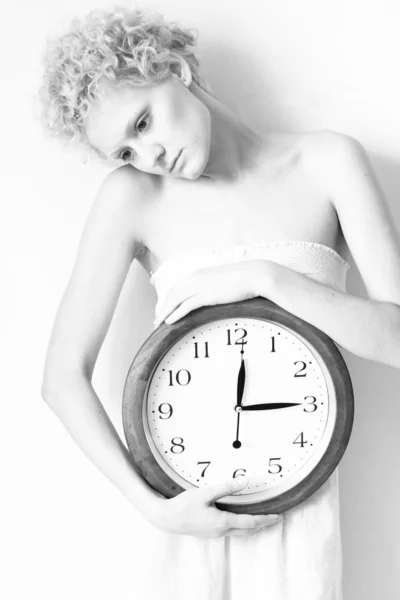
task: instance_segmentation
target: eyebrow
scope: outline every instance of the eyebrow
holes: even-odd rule
[[[126,139],[132,127],[137,123],[141,116],[143,116],[148,110],[150,105],[146,105],[143,109],[138,112],[137,115],[128,121],[123,136],[124,134],[124,139]],[[120,146],[117,150],[113,150],[110,154],[109,156],[114,158],[115,157],[120,153],[124,146]]]

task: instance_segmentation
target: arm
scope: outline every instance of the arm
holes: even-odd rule
[[[152,489],[135,470],[130,454],[120,439],[93,388],[91,381],[97,357],[109,326],[123,284],[131,263],[138,254],[140,247],[134,225],[138,218],[132,202],[144,193],[140,173],[124,167],[108,176],[93,207],[84,230],[72,275],[59,307],[49,344],[42,387],[42,396],[69,432],[84,453],[99,469],[154,526],[176,534],[214,537],[235,534],[247,534],[261,527],[273,524],[278,515],[250,515],[229,513],[216,508],[213,503],[226,496],[237,492],[247,484],[233,479],[206,488],[189,489],[168,500]]]
[[[400,244],[385,199],[362,146],[356,139],[333,132],[317,132],[315,151],[311,160],[314,177],[318,177],[322,188],[328,191],[338,216],[346,241],[366,286],[369,299],[360,298],[331,288],[275,263],[266,264],[265,275],[257,284],[257,294],[269,298],[293,314],[316,326],[344,348],[364,358],[400,368]]]
[[[118,488],[135,507],[149,518],[160,497],[134,470],[129,454],[108,417],[91,383],[97,357],[111,321],[120,292],[131,264],[140,251],[140,245],[135,230],[137,219],[134,202],[143,191],[140,178],[129,169],[123,168],[112,172],[105,180],[91,210],[82,235],[74,268],[57,313],[47,352],[42,388],[42,396],[85,454]]]
[[[257,284],[256,295],[268,298],[292,314],[313,325],[325,333],[338,345],[363,358],[400,368],[400,306],[390,302],[368,300],[336,290],[283,266],[273,263],[267,263],[264,270],[265,276],[261,276]]]

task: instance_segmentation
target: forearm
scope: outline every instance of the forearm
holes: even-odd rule
[[[150,487],[134,469],[131,457],[129,452],[122,442],[101,403],[92,385],[83,377],[79,377],[68,385],[60,386],[58,391],[50,392],[43,394],[47,404],[60,420],[78,445],[85,454],[97,467],[126,497],[144,516],[148,517],[155,511],[162,497]]]
[[[395,304],[360,298],[334,289],[286,267],[268,261],[264,276],[260,277],[257,286],[257,295],[268,298],[289,312],[320,329],[339,345],[358,356],[395,367],[400,368],[400,308]]]

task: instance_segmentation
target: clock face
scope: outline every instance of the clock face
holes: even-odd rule
[[[215,320],[192,329],[172,345],[156,365],[148,382],[143,405],[143,419],[145,434],[155,459],[170,478],[186,489],[221,483],[240,474],[248,474],[249,486],[237,494],[225,497],[224,502],[239,503],[257,502],[277,496],[292,488],[305,478],[320,461],[332,437],[336,414],[335,390],[328,370],[321,357],[305,338],[285,326],[260,318],[238,317]],[[243,358],[245,377],[240,411],[237,405],[238,378]]]

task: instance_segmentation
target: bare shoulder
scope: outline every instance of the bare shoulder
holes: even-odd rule
[[[270,158],[272,163],[289,170],[300,168],[303,173],[315,184],[319,177],[321,183],[325,184],[327,175],[332,172],[332,167],[344,165],[348,162],[351,156],[361,155],[365,151],[361,143],[355,138],[347,134],[326,129],[307,132],[276,132],[269,136],[269,147],[273,149],[266,155],[266,159]]]
[[[348,170],[358,162],[365,160],[366,155],[364,147],[359,140],[350,135],[332,130],[322,130],[306,133],[301,139],[302,154],[304,166],[314,178],[321,178],[321,183],[325,183],[337,178],[338,170],[345,176],[346,170]]]
[[[111,321],[121,290],[133,260],[140,256],[142,243],[139,236],[140,226],[140,206],[151,189],[146,179],[132,169],[121,168],[110,173],[104,180],[92,206],[84,226],[73,269],[67,286],[58,309],[49,344],[43,382],[43,393],[53,395],[77,375],[83,375],[91,380],[97,357]]]
[[[137,190],[143,189],[145,191],[151,191],[155,186],[156,178],[152,175],[139,170],[128,164],[115,169],[108,174],[104,181],[108,181],[110,185],[117,186],[130,187]]]
[[[129,164],[111,171],[103,181],[92,208],[91,212],[101,214],[101,218],[93,219],[93,223],[100,224],[104,222],[108,227],[113,226],[116,230],[122,228],[131,232],[132,240],[137,247],[135,254],[139,255],[146,250],[142,239],[141,228],[144,207],[150,196],[154,195],[157,190],[157,185],[154,177],[136,169]]]
[[[309,165],[313,172],[315,178],[319,178],[337,213],[343,234],[350,252],[363,279],[370,298],[400,305],[400,239],[390,207],[366,150],[361,142],[354,137],[332,131],[320,131],[309,137]],[[396,316],[399,310],[395,307]]]

